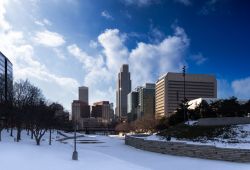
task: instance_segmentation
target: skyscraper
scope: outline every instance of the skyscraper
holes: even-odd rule
[[[138,118],[142,118],[144,116],[152,116],[153,118],[155,111],[155,84],[151,83],[146,83],[145,86],[140,86],[135,89],[135,91],[130,92],[128,95],[128,120],[131,121],[132,121]]]
[[[88,100],[88,87],[82,86],[83,87],[79,87],[79,100],[84,102],[88,104],[89,103]]]
[[[0,52],[0,101],[7,101],[9,98],[12,91],[13,85],[13,79],[12,64],[6,56]]]
[[[167,73],[167,74],[163,76],[156,82],[155,103],[155,119],[159,119],[165,116],[168,117],[178,108],[180,104],[184,99],[184,81],[183,74],[181,73]],[[203,74],[186,74],[185,88],[186,93],[185,94],[187,100],[190,100],[198,98],[216,98],[217,96],[217,82],[215,76],[211,75]]]
[[[78,100],[74,100],[72,104],[72,121],[76,122],[78,126],[78,129],[82,129],[83,127],[83,119],[85,118],[89,118],[90,116],[90,106],[86,103],[82,101]]]
[[[139,105],[138,109],[137,118],[140,118],[144,116],[154,116],[155,110],[155,84],[153,83],[146,83],[145,86],[139,87],[137,90],[139,94]]]
[[[98,118],[102,118],[101,119],[103,123],[108,123],[112,121],[113,117],[113,112],[112,103],[109,103],[109,101],[101,101],[99,102],[95,102],[92,107],[92,114],[91,112],[92,117]]]
[[[127,95],[130,93],[131,89],[131,81],[130,76],[129,67],[127,64],[123,64],[120,71],[118,74],[117,88],[116,93],[116,116],[118,116],[118,118],[126,118],[127,114]]]
[[[136,120],[137,117],[137,113],[139,101],[138,97],[139,99],[139,93],[136,91],[131,91],[127,96],[127,100],[128,106],[127,104],[128,121],[130,122]]]

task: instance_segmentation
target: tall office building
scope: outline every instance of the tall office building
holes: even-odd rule
[[[130,92],[127,97],[128,97],[128,107],[127,105],[128,112],[128,119],[129,121],[133,121],[137,119],[137,118],[141,118],[144,116],[152,116],[153,118],[155,111],[155,84],[151,83],[146,83],[145,86],[140,86],[135,89],[135,91]]]
[[[155,110],[155,84],[153,83],[146,83],[145,86],[143,86],[137,89],[139,96],[139,106],[138,111],[137,118],[140,118],[144,116],[154,116]]]
[[[78,96],[79,94],[79,100],[84,102],[88,104],[89,103],[88,100],[88,87],[82,86],[83,87],[79,87],[79,91]]]
[[[127,114],[127,96],[129,92],[130,94],[131,88],[131,81],[130,76],[129,67],[127,64],[123,64],[120,71],[118,74],[118,78],[116,94],[116,116],[118,116],[118,118],[126,118]]]
[[[6,56],[0,52],[0,101],[7,101],[9,98],[13,88],[13,73],[12,64]]]
[[[184,78],[182,73],[167,73],[167,74],[161,77],[156,83],[155,106],[155,119],[159,119],[165,116],[169,117],[178,108],[180,104],[184,99]],[[203,74],[186,74],[185,78],[186,100],[190,100],[198,98],[216,98],[217,96],[217,82],[215,76],[211,75]]]
[[[82,129],[83,127],[83,119],[85,118],[89,118],[90,116],[90,106],[85,102],[78,100],[74,100],[72,104],[72,121],[76,122],[78,126],[78,129]]]
[[[133,121],[137,119],[137,111],[139,103],[139,93],[136,91],[131,91],[127,96],[127,105],[128,103],[127,108],[128,120],[129,122]]]
[[[108,101],[99,101],[101,102],[97,102],[93,104],[92,109],[91,116],[97,118],[101,118],[102,122],[107,123],[111,122],[113,118],[113,104]]]

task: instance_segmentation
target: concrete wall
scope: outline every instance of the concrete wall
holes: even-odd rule
[[[217,148],[213,146],[196,145],[174,142],[155,141],[151,140],[145,140],[142,138],[137,138],[133,136],[126,136],[125,139],[125,144],[140,149],[148,151],[172,155],[181,156],[193,157],[206,159],[219,160],[237,162],[250,162],[250,150],[242,149]]]
[[[224,117],[222,118],[205,118],[199,119],[197,125],[202,126],[214,126],[225,125],[229,125],[246,124],[250,124],[250,117]]]

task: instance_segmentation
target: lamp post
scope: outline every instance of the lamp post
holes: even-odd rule
[[[184,123],[186,119],[186,89],[185,88],[186,84],[185,80],[186,72],[186,66],[182,66],[184,67],[182,68],[184,81],[183,80],[184,86],[184,100],[182,101],[184,101],[183,105],[184,107],[183,111],[184,117]]]
[[[72,160],[78,160],[78,152],[76,150],[76,118],[75,116],[74,127],[74,149],[72,157]]]

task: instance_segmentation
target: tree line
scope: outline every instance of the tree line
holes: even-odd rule
[[[70,126],[68,119],[68,113],[64,110],[63,106],[57,103],[52,103],[48,102],[40,89],[32,84],[27,80],[22,80],[15,82],[13,86],[8,86],[7,95],[6,99],[4,91],[4,86],[0,85],[0,142],[1,140],[1,133],[3,129],[7,129],[10,135],[14,137],[13,130],[16,130],[15,142],[19,142],[21,139],[21,134],[23,130],[35,140],[37,145],[40,145],[41,140],[47,130],[49,133],[49,143],[51,146],[51,134],[53,129],[61,129]]]
[[[189,106],[187,102],[184,106],[184,104],[180,104],[179,108],[177,109],[176,113],[170,116],[167,121],[170,126],[178,124],[188,120],[196,120],[202,118],[208,118],[229,117],[244,117],[249,116],[250,112],[250,100],[243,102],[239,102],[237,98],[236,97],[232,97],[228,99],[222,99],[214,101],[210,101],[202,100],[200,104],[192,110]],[[184,108],[185,110],[186,115],[184,117]]]
[[[174,113],[168,117],[164,117],[159,120],[155,120],[154,115],[147,115],[134,121],[130,122],[125,122],[119,123],[116,127],[116,132],[126,132],[124,133],[133,132],[138,133],[151,132],[155,132],[160,131],[184,122],[188,120],[197,120],[201,118],[206,118],[229,117],[244,117],[249,116],[250,112],[250,100],[243,103],[240,103],[236,97],[232,97],[228,99],[224,99],[208,102],[203,99],[198,106],[193,109],[192,110],[189,106],[187,101],[186,104],[181,103]]]

